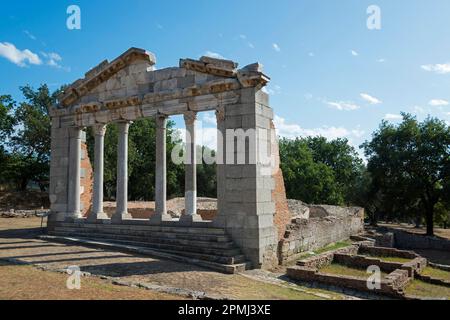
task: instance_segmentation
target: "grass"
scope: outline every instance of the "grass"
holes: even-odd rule
[[[21,265],[10,265],[0,262],[0,295],[0,300],[165,300],[174,299],[178,300],[183,299],[179,296],[156,292],[148,290],[114,285],[105,280],[91,277],[81,277],[81,290],[69,290],[66,286],[68,275],[52,272],[39,270],[31,266]]]
[[[410,285],[409,284],[405,290],[405,294],[423,298],[429,298],[440,299],[444,298],[450,301],[450,288],[431,284],[418,280],[413,280]]]
[[[406,263],[412,261],[412,259],[398,257],[386,256],[367,255],[366,255],[367,257],[379,259],[386,262],[387,262]]]
[[[343,241],[334,243],[324,247],[316,250],[312,253],[304,253],[306,254],[300,256],[300,259],[303,259],[312,257],[320,254],[350,246],[352,243],[352,242],[348,240],[349,241]]]
[[[371,274],[367,273],[365,269],[360,269],[346,266],[341,264],[333,263],[332,264],[323,268],[318,271],[321,273],[323,273],[335,275],[352,276],[362,278],[368,278]],[[382,277],[386,276],[386,273],[383,272],[381,273]]]
[[[439,279],[450,281],[450,271],[447,271],[431,267],[427,267],[423,270],[422,274],[428,276]]]

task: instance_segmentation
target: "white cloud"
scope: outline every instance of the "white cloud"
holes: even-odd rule
[[[318,136],[322,136],[328,139],[345,138],[349,138],[354,137],[358,138],[362,137],[366,133],[358,128],[353,130],[349,130],[343,127],[331,127],[325,126],[317,128],[307,129],[303,128],[297,124],[291,124],[287,123],[285,119],[276,115],[275,114],[274,122],[277,132],[279,136],[291,139],[299,137]]]
[[[419,106],[415,106],[414,105],[413,110],[416,114],[424,114],[426,111],[423,107]]]
[[[203,115],[202,121],[207,124],[214,125],[218,124],[217,123],[217,121],[216,117],[213,112],[205,112]]]
[[[17,49],[13,44],[6,42],[0,42],[0,55],[8,60],[13,63],[21,67],[25,67],[28,64],[37,65],[41,65],[42,62],[38,55],[34,53],[27,49],[23,50]]]
[[[363,99],[371,104],[381,104],[382,102],[382,101],[366,93],[361,93],[360,95],[362,99]]]
[[[269,87],[263,87],[262,91],[268,94],[273,95],[280,94],[281,92],[281,87],[278,85],[272,85],[274,86],[269,85]]]
[[[210,51],[206,51],[203,55],[211,58],[222,59],[226,59],[221,54],[214,52]]]
[[[383,62],[387,61],[383,58],[381,58],[377,60],[377,62],[381,63],[385,63]]]
[[[278,52],[282,51],[281,50],[280,46],[276,43],[273,43],[272,45],[274,50]]]
[[[434,72],[438,74],[446,74],[450,73],[450,63],[446,63],[444,64],[434,64],[422,65],[421,68],[426,71],[430,72]]]
[[[434,100],[430,100],[429,103],[430,106],[445,106],[449,105],[449,102],[447,100],[439,99],[432,99]]]
[[[354,50],[351,50],[352,57],[353,56],[359,56],[359,53]]]
[[[360,106],[351,101],[324,101],[326,104],[338,110],[345,111],[350,111],[360,109]]]
[[[37,38],[27,30],[24,30],[24,33],[32,40],[37,40]]]
[[[404,118],[401,115],[397,114],[386,114],[384,118],[386,120],[401,120]]]

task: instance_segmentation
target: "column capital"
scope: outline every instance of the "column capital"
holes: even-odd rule
[[[85,128],[81,127],[70,127],[69,130],[69,134],[70,138],[81,139],[82,137],[82,130]]]
[[[197,112],[193,111],[188,111],[183,113],[185,122],[188,125],[193,125],[197,119]]]
[[[94,134],[98,136],[104,136],[106,132],[106,124],[97,124],[93,126]]]
[[[221,122],[225,121],[225,107],[223,106],[221,106],[217,108],[215,113],[216,115],[217,123],[221,123]]]
[[[116,122],[118,126],[120,132],[124,134],[128,134],[129,126],[134,122],[125,120],[124,121],[120,121]]]
[[[168,116],[163,114],[157,114],[155,120],[156,118],[156,124],[157,128],[164,129],[166,129],[167,121]]]

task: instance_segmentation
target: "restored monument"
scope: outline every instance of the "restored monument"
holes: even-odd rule
[[[145,245],[172,255],[203,261],[204,265],[228,272],[251,267],[257,268],[273,266],[286,259],[287,250],[280,247],[284,233],[292,218],[288,210],[273,123],[273,112],[269,105],[268,95],[262,90],[269,80],[258,63],[239,69],[236,62],[205,57],[199,60],[181,59],[179,67],[155,70],[155,56],[141,49],[131,48],[112,62],[104,61],[66,89],[56,106],[51,110],[52,134],[50,192],[51,212],[48,227],[49,234],[56,237],[85,237],[125,243]],[[147,168],[155,171],[155,214],[149,219],[132,219],[127,209],[128,174],[127,170],[128,130],[133,121],[145,117],[154,117],[157,127],[156,150],[156,168]],[[217,214],[212,221],[202,221],[196,210],[196,179],[195,122],[198,112],[216,111],[218,132],[217,169]],[[179,219],[172,219],[166,208],[166,129],[167,117],[183,114],[189,138],[186,143],[185,214]],[[119,132],[118,146],[116,210],[110,220],[103,210],[103,156],[106,125],[114,122],[118,124]],[[95,134],[94,173],[92,199],[86,197],[87,187],[82,184],[82,137],[85,127],[93,127]],[[351,214],[359,223],[348,232],[356,233],[362,229],[362,215],[360,211]],[[350,235],[340,232],[337,241]],[[88,206],[90,212],[87,218],[82,217]],[[301,247],[301,240],[296,240],[295,246]]]

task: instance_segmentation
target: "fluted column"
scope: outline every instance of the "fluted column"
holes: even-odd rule
[[[156,118],[156,161],[155,184],[155,214],[150,219],[150,223],[158,224],[164,221],[171,221],[171,216],[167,214],[166,199],[167,201],[167,181],[166,176],[167,172],[166,147],[166,138],[167,116],[163,115],[158,115]]]
[[[81,217],[80,202],[80,197],[81,181],[81,149],[82,129],[78,127],[69,129],[69,137],[70,141],[69,150],[69,162],[68,205],[67,219],[76,219]]]
[[[118,147],[117,170],[117,178],[116,201],[116,211],[112,218],[113,221],[118,222],[127,219],[132,219],[132,216],[128,212],[128,134],[130,122],[126,121],[118,122]]]
[[[99,219],[108,219],[108,216],[104,213],[103,208],[103,198],[104,164],[104,139],[106,131],[106,125],[101,124],[94,127],[95,142],[94,167],[94,179],[93,202],[93,207],[88,219],[90,221],[95,221]]]
[[[196,146],[196,139],[195,134],[196,128],[197,112],[189,111],[184,114],[186,130],[186,141],[185,174],[185,214],[180,218],[180,222],[186,222],[201,221],[201,217],[197,213],[197,189],[196,164],[197,153]]]

